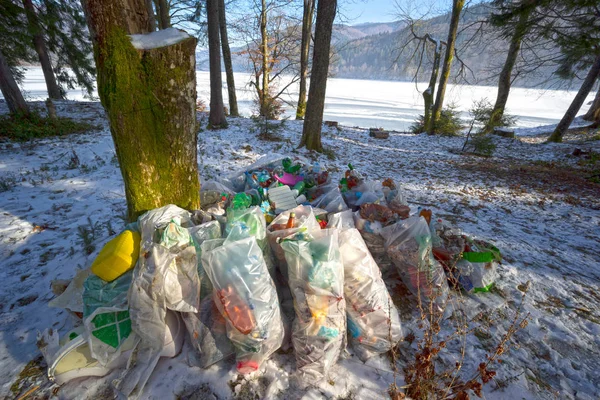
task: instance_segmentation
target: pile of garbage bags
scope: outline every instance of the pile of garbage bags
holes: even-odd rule
[[[468,292],[488,292],[495,282],[497,265],[501,258],[499,250],[490,244],[472,239],[438,219],[433,221],[431,211],[418,209],[413,214],[397,184],[389,178],[382,182],[365,179],[351,164],[338,183],[333,181],[328,171],[305,159],[271,156],[219,181],[204,182],[201,194],[202,210],[184,210],[172,204],[147,212],[104,246],[89,269],[80,271],[63,293],[49,305],[66,308],[81,319],[79,326],[61,338],[51,329],[40,335],[38,343],[49,365],[48,376],[59,384],[81,376],[102,376],[119,367],[124,371],[112,384],[122,397],[139,398],[160,357],[172,357],[180,353],[185,336],[195,351],[186,358],[203,369],[234,355],[237,372],[244,374],[257,371],[291,336],[299,380],[312,385],[323,380],[349,344],[362,362],[393,349],[403,337],[400,318],[381,274],[396,273],[419,302],[434,303],[441,311],[451,288]],[[291,326],[281,308],[281,294],[285,289],[293,300],[294,316]]]

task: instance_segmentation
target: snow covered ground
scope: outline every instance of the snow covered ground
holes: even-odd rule
[[[494,242],[505,255],[496,291],[456,299],[472,318],[478,313],[505,315],[491,330],[468,336],[464,376],[469,377],[503,333],[519,302],[524,283],[532,282],[523,310],[532,314],[529,325],[515,335],[519,347],[502,356],[496,379],[484,388],[485,399],[537,398],[596,399],[600,397],[600,198],[600,186],[586,181],[580,158],[570,155],[575,147],[600,152],[600,141],[554,144],[495,138],[498,148],[492,159],[457,155],[464,139],[392,133],[388,140],[371,139],[363,128],[324,128],[323,143],[334,152],[336,160],[297,149],[303,125],[289,120],[276,132],[275,141],[258,140],[258,126],[248,118],[229,118],[230,128],[220,131],[202,131],[199,135],[199,170],[203,179],[215,178],[241,168],[270,153],[301,154],[328,165],[337,180],[349,162],[371,179],[391,177],[401,184],[410,205],[432,208],[435,214],[477,237]],[[99,103],[61,102],[57,104],[58,114],[86,120],[100,128],[89,133],[26,143],[0,142],[0,341],[0,396],[14,397],[10,388],[26,364],[40,355],[35,345],[37,331],[52,327],[65,334],[74,324],[66,312],[46,306],[53,297],[49,284],[54,279],[70,279],[78,268],[88,267],[111,233],[123,229],[126,205],[120,172],[102,108]],[[384,356],[362,363],[350,353],[332,369],[329,379],[318,387],[304,392],[289,382],[294,369],[294,353],[278,351],[260,372],[246,378],[237,377],[233,361],[224,361],[206,370],[190,367],[187,358],[192,348],[185,347],[178,357],[161,360],[146,388],[144,397],[151,399],[193,398],[198,399],[258,398],[279,399],[313,399],[330,398],[363,399],[385,398],[393,377],[389,359]],[[28,387],[42,386],[34,395],[70,399],[107,397],[110,383],[122,371],[116,371],[104,378],[73,381],[55,391],[40,378],[19,379]],[[405,332],[418,334],[413,305],[409,297],[399,298]],[[86,256],[78,232],[82,226],[94,232],[95,251]],[[399,357],[400,369],[414,353],[414,344],[403,343]],[[397,384],[404,385],[401,368]],[[6,105],[0,102],[0,113],[6,113]],[[453,365],[454,355],[443,358]]]
[[[423,101],[421,93],[427,84],[419,84],[419,92],[413,83],[405,82],[344,79],[332,78],[328,80],[324,120],[335,120],[347,126],[372,127],[381,127],[406,132],[423,109]],[[575,91],[512,88],[507,106],[507,112],[518,117],[517,127],[529,128],[541,125],[556,124],[562,117],[575,95]],[[483,86],[466,86],[448,85],[445,104],[455,103],[465,119],[469,119],[468,111],[475,100],[486,98],[493,104],[496,97],[496,88]],[[250,116],[256,108],[254,104],[255,92],[248,84],[251,75],[243,73],[235,73],[237,99],[240,112],[245,116]],[[29,100],[45,100],[47,94],[42,72],[40,67],[27,68],[23,88]],[[209,73],[205,71],[197,71],[197,82],[198,98],[204,100],[208,106],[210,97]],[[287,102],[285,115],[295,118],[295,105],[297,101],[297,85],[292,85],[282,98]],[[83,100],[83,95],[80,90],[70,90],[67,97],[72,100]],[[588,107],[587,103],[593,100],[594,93],[591,93],[580,113],[587,111]],[[227,102],[227,93],[224,73],[223,91],[224,101]]]

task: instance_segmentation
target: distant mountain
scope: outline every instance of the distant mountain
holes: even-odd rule
[[[341,43],[363,38],[369,36],[395,32],[403,28],[406,24],[400,20],[395,22],[385,23],[365,23],[351,26],[349,25],[338,24],[334,25],[334,30],[332,39],[334,44]]]
[[[411,59],[413,48],[409,47],[401,55],[399,49],[404,44],[409,33],[405,23],[399,21],[391,24],[370,24],[366,27],[336,27],[340,36],[346,32],[354,33],[358,37],[335,43],[336,53],[335,61],[331,67],[332,75],[336,77],[387,80],[412,80],[418,69],[419,81],[428,81],[431,68],[431,57],[426,57],[420,67],[417,59]],[[465,66],[464,71],[469,83],[485,84],[495,84],[499,72],[504,62],[509,44],[507,40],[499,38],[498,32],[490,31],[464,47],[479,26],[475,22],[488,16],[490,12],[489,5],[481,4],[470,8],[463,13],[457,44],[459,55]],[[450,19],[450,12],[424,21],[420,28],[421,35],[426,32],[441,40],[446,40]],[[540,68],[533,74],[516,78],[515,83],[520,86],[533,87],[548,85],[547,81],[552,76],[553,68],[549,66]],[[453,75],[457,74],[461,65],[455,58],[453,65]],[[523,45],[522,58],[527,58],[529,50]],[[372,28],[375,33],[367,34]],[[557,48],[548,51],[556,52]]]
[[[381,23],[366,23],[355,25],[335,24],[332,41],[335,54],[330,69],[333,77],[384,80],[412,80],[419,69],[418,80],[428,81],[431,67],[430,57],[425,57],[423,64],[419,66],[418,60],[411,59],[412,49],[408,48],[402,55],[398,50],[406,40],[408,30],[404,21]],[[488,32],[465,48],[465,44],[472,36],[477,25],[473,23],[486,17],[490,12],[489,6],[481,4],[470,8],[463,14],[460,28],[462,31],[457,40],[457,47],[460,51],[460,59],[464,62],[466,79],[472,84],[495,84],[499,72],[504,62],[509,41],[500,38],[497,32]],[[420,33],[426,32],[439,39],[445,41],[447,35],[450,17],[448,13],[422,22]],[[515,84],[520,86],[531,87],[547,86],[548,79],[552,76],[553,68],[546,66],[537,70],[534,75],[530,74],[516,79]],[[245,56],[233,55],[234,70],[238,72],[249,71],[248,61]],[[198,69],[208,70],[208,50],[198,50],[197,55]],[[454,59],[452,76],[457,76],[461,64]],[[523,46],[522,57],[526,58],[528,53],[527,46]],[[243,48],[232,49],[233,54]]]

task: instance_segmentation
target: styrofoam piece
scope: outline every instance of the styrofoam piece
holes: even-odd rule
[[[296,207],[297,206],[295,198],[289,187],[284,185],[275,188],[269,189],[268,194],[269,199],[273,205],[275,209],[275,213],[278,214],[280,213]]]

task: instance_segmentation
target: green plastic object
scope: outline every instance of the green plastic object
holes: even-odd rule
[[[492,252],[487,251],[485,252],[463,252],[463,258],[467,261],[474,263],[483,263],[492,262],[494,259]]]
[[[303,194],[305,191],[306,186],[304,181],[299,181],[301,182],[297,182],[293,187],[293,189],[297,190],[299,194]]]
[[[484,293],[488,292],[493,288],[494,284],[493,282],[485,287],[479,288],[474,288],[473,292],[476,293]]]
[[[111,347],[116,348],[131,334],[131,321],[129,311],[121,311],[119,312],[109,312],[96,315],[92,321],[95,329],[92,331],[92,335]]]
[[[282,164],[283,168],[286,173],[295,174],[300,170],[301,166],[300,164],[292,165],[292,161],[290,158],[286,158],[282,160]]]
[[[249,208],[252,204],[252,197],[249,195],[245,193],[237,193],[234,197],[231,203],[231,208],[235,210],[241,210]]]
[[[91,323],[92,327],[91,334],[104,343],[116,349],[131,334],[131,320],[126,306],[127,300],[127,293],[131,284],[132,278],[132,271],[130,271],[110,283],[105,282],[95,275],[90,275],[84,283],[84,292],[82,297],[84,305],[84,320],[100,307],[109,307],[124,308],[120,311],[109,311],[105,313],[99,313],[92,319]]]

